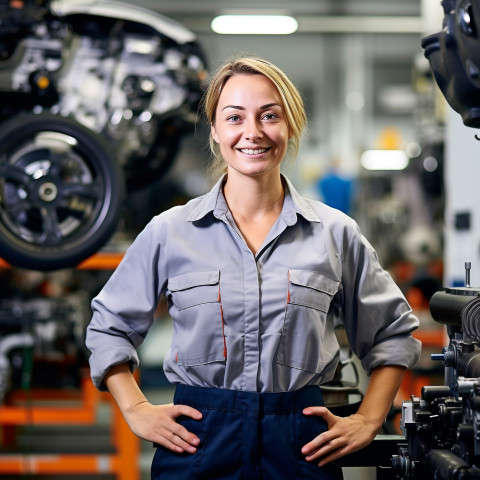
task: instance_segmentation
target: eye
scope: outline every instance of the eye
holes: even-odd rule
[[[231,122],[238,122],[240,120],[240,116],[238,115],[229,115],[231,116],[227,117],[227,120]]]
[[[277,115],[273,113],[268,113],[266,114],[265,114],[262,118],[266,120],[270,120],[278,118],[278,115]]]

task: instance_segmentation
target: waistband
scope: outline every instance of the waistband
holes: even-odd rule
[[[318,386],[307,386],[295,391],[287,392],[269,392],[263,393],[239,391],[227,389],[192,386],[177,384],[174,396],[174,403],[187,405],[195,408],[221,410],[231,410],[270,414],[276,414],[300,411],[307,407],[324,405],[322,393]]]

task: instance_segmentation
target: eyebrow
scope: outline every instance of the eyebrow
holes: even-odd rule
[[[277,106],[281,108],[281,105],[273,102],[274,103],[271,103],[261,106],[260,109],[263,110],[270,108],[274,106]],[[229,108],[240,110],[245,110],[245,108],[241,106],[233,105],[228,105],[223,108],[222,107],[222,111]]]

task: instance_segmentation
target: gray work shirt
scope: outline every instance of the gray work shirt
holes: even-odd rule
[[[87,331],[87,345],[92,353],[90,360],[92,378],[97,387],[104,389],[103,377],[114,364],[129,362],[133,371],[139,364],[136,348],[141,344],[154,320],[154,314],[161,296],[165,294],[174,326],[172,342],[164,361],[165,376],[173,383],[259,392],[292,391],[308,385],[325,383],[333,378],[339,358],[339,350],[334,327],[343,324],[351,346],[366,370],[385,365],[413,366],[420,353],[420,343],[410,334],[419,325],[403,295],[390,276],[379,264],[376,253],[350,217],[321,203],[301,197],[285,177],[285,197],[282,212],[256,255],[248,248],[229,211],[222,190],[222,178],[207,194],[164,212],[153,218],[127,251],[125,257],[97,297],[92,300],[93,317]]]

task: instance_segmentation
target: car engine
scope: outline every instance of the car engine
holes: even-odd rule
[[[203,91],[202,84],[207,75],[205,56],[193,33],[163,15],[128,4],[112,1],[58,1],[24,3],[21,9],[0,3],[0,244],[3,258],[18,266],[42,270],[50,270],[74,265],[96,251],[109,237],[115,228],[124,194],[145,186],[165,173],[175,158],[182,136],[192,130]]]

